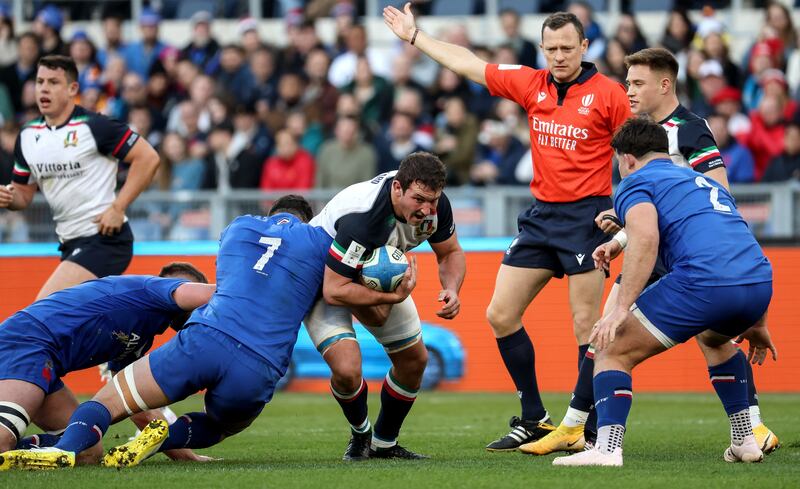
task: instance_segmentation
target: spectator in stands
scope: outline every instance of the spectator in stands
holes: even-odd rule
[[[663,47],[669,50],[678,58],[679,62],[685,61],[685,55],[688,50],[695,35],[695,28],[690,19],[687,11],[683,8],[675,8],[670,11],[668,21],[663,35],[660,42]]]
[[[168,186],[169,190],[177,191],[182,190],[200,190],[205,180],[206,167],[202,159],[194,158],[188,153],[187,143],[185,139],[175,132],[165,134],[161,150],[163,166],[167,171],[169,184]],[[177,212],[175,212],[173,217],[177,217]]]
[[[755,163],[755,173],[756,181],[760,181],[770,161],[783,152],[783,147],[785,127],[784,121],[785,100],[775,95],[766,95],[761,100],[757,110],[751,112],[751,131],[746,135],[741,137],[740,141],[750,149],[753,155]]]
[[[161,20],[160,15],[150,8],[143,8],[139,20],[139,24],[141,37],[140,41],[128,44],[125,50],[125,56],[126,64],[129,70],[137,74],[146,80],[152,65],[158,57],[166,45],[159,40],[159,24]]]
[[[180,52],[181,57],[190,61],[199,67],[204,72],[208,74],[214,73],[218,67],[218,61],[217,56],[220,48],[219,44],[211,34],[211,27],[212,15],[207,11],[201,10],[194,13],[190,19],[191,31],[191,38],[189,43]]]
[[[538,54],[534,43],[523,37],[520,31],[521,18],[518,12],[512,9],[505,9],[500,12],[500,22],[505,38],[505,42],[512,47],[520,64],[534,68],[538,68],[537,58]]]
[[[618,38],[613,38],[608,41],[603,59],[603,64],[605,64],[605,69],[603,73],[615,80],[621,83],[625,83],[627,72],[627,68],[625,64],[625,56],[628,54]]]
[[[740,69],[730,58],[728,46],[726,39],[721,32],[710,32],[702,38],[702,51],[706,58],[717,60],[722,66],[727,85],[731,87],[741,87],[743,81]]]
[[[309,121],[303,111],[294,111],[288,114],[286,121],[286,129],[290,131],[300,143],[301,147],[310,153],[316,158],[322,145],[325,140],[324,132],[321,124],[317,122]]]
[[[265,122],[271,133],[275,134],[281,129],[285,127],[286,115],[293,110],[306,110],[303,98],[306,85],[306,79],[302,73],[292,72],[287,72],[282,74],[279,80],[277,90],[277,97],[266,116]]]
[[[0,126],[0,185],[8,185],[11,181],[14,165],[14,149],[16,138],[19,132],[18,127],[12,122],[8,122]],[[13,213],[5,212],[4,214],[17,214]]]
[[[750,51],[748,76],[744,83],[743,90],[743,102],[745,109],[749,111],[755,109],[759,104],[762,93],[759,81],[762,74],[766,71],[772,69],[780,71],[781,63],[781,43],[776,39],[756,43]]]
[[[614,37],[618,40],[627,54],[631,54],[648,47],[648,43],[639,26],[633,14],[625,12],[621,14],[617,26],[616,32]]]
[[[468,112],[464,100],[458,97],[452,97],[445,102],[444,109],[439,119],[434,150],[448,169],[448,185],[463,185],[469,183],[470,179],[469,175],[471,167],[475,160],[478,131],[478,122],[475,116]]]
[[[347,51],[347,33],[354,24],[356,20],[356,10],[351,0],[338,0],[329,10],[330,16],[334,19],[335,25],[335,41],[332,47],[332,52],[333,56],[337,56]],[[316,13],[312,11],[312,15]]]
[[[273,149],[273,138],[266,126],[259,121],[253,107],[246,104],[235,106],[233,118],[234,132],[232,147],[232,153],[237,154],[245,153],[247,158],[262,161],[268,157]]]
[[[102,89],[102,85],[97,81],[91,81],[80,85],[79,94],[76,101],[76,104],[80,105],[89,111],[96,112],[108,115],[107,98]]]
[[[366,29],[363,25],[355,24],[347,32],[347,51],[334,59],[331,65],[328,77],[330,82],[337,88],[341,88],[353,81],[356,74],[357,62],[359,57],[366,56],[373,73],[378,76],[388,78],[391,74],[391,67],[389,57],[379,49],[368,45]]]
[[[789,89],[790,96],[796,100],[800,100],[800,44],[792,53],[787,62],[786,78]]]
[[[423,151],[426,149],[415,143],[412,137],[415,130],[415,120],[414,116],[406,113],[399,112],[395,112],[392,116],[387,130],[382,132],[376,139],[374,144],[377,154],[377,173],[382,173],[390,171],[397,170],[401,161],[410,154],[419,151]]]
[[[237,28],[238,37],[246,54],[247,59],[250,60],[253,53],[260,49],[265,47],[264,43],[261,38],[258,29],[258,22],[251,17],[246,17],[239,21]]]
[[[249,70],[253,77],[253,81],[254,85],[250,94],[251,99],[248,103],[254,105],[257,111],[260,115],[265,117],[277,97],[277,88],[279,77],[276,70],[274,53],[268,47],[262,46],[251,52],[249,59]]]
[[[413,116],[415,123],[415,130],[412,138],[415,143],[429,151],[433,146],[433,141],[435,130],[433,123],[428,113],[424,112],[424,106],[422,96],[414,90],[402,89],[396,92],[393,108],[393,112],[401,112]]]
[[[147,82],[148,102],[152,106],[160,111],[163,111],[172,106],[180,97],[176,81],[177,79],[177,69],[180,54],[176,47],[167,46],[161,53],[156,61],[151,68]]]
[[[751,126],[750,118],[744,114],[741,101],[741,93],[738,89],[731,87],[725,87],[711,99],[711,104],[715,113],[725,117],[728,121],[727,126],[727,132],[735,138],[750,132]]]
[[[68,48],[61,38],[60,32],[63,26],[63,15],[60,9],[54,6],[48,4],[37,13],[32,26],[33,33],[37,35],[40,41],[41,55],[45,56],[53,54],[64,55],[68,55]]]
[[[208,150],[207,144],[207,133],[199,128],[199,124],[200,112],[194,103],[188,100],[179,104],[176,108],[179,114],[179,123],[177,131],[167,129],[171,132],[177,132],[186,140],[191,154],[197,157],[205,157]]]
[[[712,114],[707,120],[712,132],[726,167],[728,181],[731,183],[751,183],[755,180],[754,169],[754,162],[753,157],[749,150],[731,137],[728,131],[728,117],[718,114]]]
[[[429,110],[429,100],[425,97],[428,93],[428,89],[412,78],[412,69],[414,61],[403,49],[394,59],[392,67],[393,71],[393,76],[392,81],[395,91],[402,90],[413,90],[418,92],[421,96],[424,102],[423,110]]]
[[[102,22],[104,39],[103,48],[98,50],[97,55],[97,60],[101,67],[105,68],[108,60],[111,56],[124,56],[126,45],[123,40],[122,35],[122,18],[119,13],[107,11],[104,15]]]
[[[447,100],[453,97],[457,97],[462,98],[469,108],[470,106],[470,97],[471,93],[468,85],[465,79],[454,72],[446,68],[441,68],[435,83],[431,88],[430,93],[432,101],[432,113],[435,118],[444,108],[444,105]]]
[[[294,190],[303,190],[313,188],[315,175],[315,165],[313,156],[300,146],[295,136],[289,130],[285,129],[278,132],[276,136],[276,153],[264,162],[260,183],[261,190],[275,190],[279,189]]]
[[[371,135],[377,134],[382,126],[388,121],[391,113],[394,95],[392,85],[384,78],[374,75],[368,60],[365,56],[360,56],[357,60],[355,77],[352,82],[341,88],[344,93],[352,93],[358,101],[361,107],[361,115],[362,125],[367,128]]]
[[[376,155],[373,147],[361,140],[358,120],[351,117],[340,117],[337,121],[335,128],[335,138],[324,143],[317,159],[316,188],[323,188],[342,189],[352,184],[370,179],[376,174]]]
[[[69,55],[75,62],[78,72],[78,82],[81,89],[90,84],[99,83],[102,71],[96,60],[96,49],[94,44],[89,38],[86,32],[78,30],[74,33],[70,41],[69,48]]]
[[[327,76],[330,63],[330,58],[325,50],[321,48],[315,48],[308,54],[304,68],[308,81],[303,97],[303,102],[308,108],[308,117],[311,124],[320,124],[326,134],[332,133],[336,118],[336,107],[339,96],[338,90],[328,80]]]
[[[713,111],[710,101],[722,90],[726,87],[726,82],[722,65],[716,60],[705,60],[700,66],[697,73],[698,77],[699,93],[692,101],[690,109],[700,117],[708,117]]]
[[[208,132],[211,126],[211,117],[208,108],[209,101],[214,94],[216,89],[216,81],[210,76],[200,74],[193,79],[189,88],[189,100],[195,107],[199,113],[197,122],[199,131]],[[170,113],[167,122],[167,129],[170,131],[176,131],[184,135],[181,125],[180,112],[176,106]]]
[[[497,118],[505,123],[515,137],[526,147],[530,147],[530,130],[527,118],[518,104],[508,99],[502,98],[496,103],[494,113]]]
[[[426,88],[431,86],[434,82],[439,72],[440,66],[429,57],[422,54],[421,51],[408,43],[401,43],[399,49],[394,57],[398,57],[402,56],[408,59],[411,63],[410,70],[410,78],[416,83]]]
[[[280,55],[280,65],[283,71],[288,72],[302,72],[308,55],[313,49],[324,48],[317,35],[314,22],[300,19],[303,20],[297,25],[290,24],[287,26],[289,43]]]
[[[583,0],[575,0],[569,4],[567,11],[577,16],[584,28],[584,33],[589,45],[587,50],[583,57],[584,61],[593,62],[602,58],[605,52],[606,44],[606,40],[601,28],[594,18],[594,10],[590,3]],[[539,65],[544,66],[543,60],[540,60]]]
[[[353,94],[349,93],[343,93],[338,97],[336,110],[337,120],[342,117],[347,117],[357,119],[359,117],[361,110],[360,104]],[[395,102],[395,110],[397,110],[397,102]],[[402,94],[406,92],[401,92]]]
[[[488,119],[483,122],[479,136],[478,160],[472,167],[470,171],[471,181],[477,185],[497,184],[502,185],[520,185],[530,183],[518,181],[515,174],[517,166],[527,149],[519,140],[512,135],[510,130],[503,122],[496,119]]]
[[[777,37],[781,42],[783,50],[781,57],[783,62],[789,59],[792,53],[798,47],[798,35],[792,20],[792,15],[788,7],[779,1],[775,0],[769,1],[765,11],[765,23],[775,30]]]
[[[792,121],[786,125],[784,135],[784,149],[782,153],[771,160],[766,170],[762,179],[763,182],[778,182],[790,180],[800,181],[800,122]]]
[[[131,107],[128,113],[128,123],[134,131],[144,138],[155,148],[159,148],[161,144],[163,136],[161,131],[153,127],[152,113],[150,107],[143,105]]]
[[[260,181],[264,160],[259,158],[252,152],[242,150],[233,145],[234,127],[230,122],[224,122],[213,127],[208,137],[209,154],[206,160],[207,177],[204,187],[216,188],[224,192],[237,188],[258,188]],[[234,152],[239,149],[239,154]]]
[[[21,112],[23,108],[21,99],[22,89],[26,82],[34,80],[36,72],[36,64],[40,56],[39,43],[36,35],[31,32],[25,32],[19,36],[18,43],[18,55],[16,63],[0,68],[0,85],[5,85],[15,112],[17,113]]]
[[[7,4],[1,2],[0,7],[0,66],[7,66],[15,63],[17,59],[17,42],[15,38],[14,27],[11,10]]]
[[[233,44],[228,44],[222,48],[220,58],[220,70],[216,78],[219,86],[224,87],[226,91],[238,103],[244,104],[250,101],[255,87],[255,80],[247,65],[244,50],[239,45]]]

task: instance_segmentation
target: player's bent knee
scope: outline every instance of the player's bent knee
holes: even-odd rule
[[[502,309],[492,304],[491,303],[486,312],[486,318],[495,333],[496,337],[504,337],[517,331],[521,326],[521,317],[513,314],[509,314],[508,311]]]
[[[353,365],[349,366],[343,366],[342,368],[338,369],[331,368],[331,381],[337,391],[345,393],[355,392],[357,390],[361,387],[362,379],[362,373],[360,365]]]
[[[0,453],[9,450],[14,449],[19,439],[23,437],[26,430],[31,421],[30,417],[24,407],[14,402],[2,401],[0,404]]]

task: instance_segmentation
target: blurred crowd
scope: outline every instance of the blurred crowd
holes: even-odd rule
[[[40,7],[29,31],[17,31],[9,7],[0,4],[0,183],[8,183],[13,163],[13,145],[21,123],[38,116],[34,96],[35,65],[39,56],[56,53],[71,55],[79,69],[81,106],[125,121],[158,149],[164,160],[153,187],[163,190],[340,188],[392,169],[409,153],[423,149],[439,154],[450,170],[448,185],[527,185],[532,177],[526,116],[515,103],[491,97],[485,88],[442,68],[408,44],[374,47],[358,17],[360,6],[347,0],[310,3],[284,2],[287,46],[276,46],[260,35],[256,18],[242,18],[238,23],[238,43],[220,44],[211,33],[216,12],[199,10],[190,15],[191,39],[164,39],[159,31],[162,15],[148,6],[136,21],[140,35],[135,39],[125,39],[117,6],[102,13],[102,38],[94,39],[80,30],[62,38],[67,11],[48,4]],[[800,53],[797,29],[786,6],[778,2],[765,5],[757,35],[741,60],[729,55],[730,32],[710,7],[692,22],[686,10],[677,7],[668,13],[662,36],[656,40],[644,37],[634,14],[623,13],[614,27],[605,33],[596,20],[591,4],[577,0],[563,6],[582,20],[590,43],[585,60],[595,62],[602,72],[624,83],[624,56],[646,47],[660,45],[672,51],[680,61],[680,96],[685,105],[709,121],[734,183],[800,180]],[[475,45],[466,26],[454,24],[434,34],[447,41],[468,47],[490,62],[544,67],[537,32],[521,32],[519,12],[505,9],[499,14],[503,37],[493,46]],[[335,43],[325,45],[317,35],[314,17],[333,16],[337,31]]]

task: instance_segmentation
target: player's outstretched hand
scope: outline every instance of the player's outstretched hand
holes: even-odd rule
[[[164,452],[171,460],[176,461],[205,462],[213,462],[223,460],[220,458],[216,458],[198,454],[190,449],[176,449],[172,450],[168,450]]]
[[[385,23],[394,33],[398,38],[409,43],[416,29],[416,25],[413,13],[411,11],[411,3],[407,2],[402,11],[392,6],[385,7],[383,11],[383,18]]]
[[[407,298],[416,286],[417,276],[417,264],[415,256],[410,256],[407,269],[402,280],[394,292],[396,299],[396,303],[401,302]]]
[[[113,204],[103,213],[94,219],[94,222],[98,224],[98,230],[101,235],[110,236],[118,233],[120,230],[124,222],[124,212],[118,209]]]
[[[612,208],[598,214],[595,220],[596,225],[606,234],[612,234],[616,233],[622,229],[621,221],[618,218],[613,208]]]
[[[440,290],[437,301],[444,303],[442,307],[436,314],[440,317],[446,319],[452,319],[460,312],[460,300],[456,291],[448,289]]]
[[[610,313],[597,322],[594,326],[589,339],[589,343],[594,345],[595,349],[599,351],[604,349],[609,346],[615,339],[616,333],[618,329],[626,320],[630,312],[615,306]]]
[[[596,268],[600,270],[608,271],[610,266],[610,261],[617,257],[622,250],[621,244],[616,240],[612,239],[612,240],[597,247],[592,254],[592,257]]]
[[[762,365],[766,359],[767,351],[771,351],[773,361],[777,361],[777,351],[771,339],[770,333],[765,325],[757,325],[749,329],[737,339],[737,343],[741,343],[744,339],[748,339],[749,347],[747,360],[754,364]]]
[[[13,203],[14,193],[14,189],[13,185],[0,185],[0,208],[7,208]]]

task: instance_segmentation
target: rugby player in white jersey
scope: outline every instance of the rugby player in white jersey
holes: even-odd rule
[[[72,59],[64,56],[53,55],[42,57],[38,63],[35,90],[36,103],[42,116],[27,123],[20,132],[15,145],[12,184],[0,187],[0,208],[19,210],[27,208],[39,187],[52,210],[60,243],[61,262],[39,291],[37,300],[54,292],[95,278],[123,273],[131,261],[133,248],[133,236],[125,214],[126,209],[150,183],[159,164],[159,156],[149,143],[123,123],[89,111],[75,104],[74,99],[79,90],[76,65]],[[125,184],[115,196],[117,167],[120,160],[131,165]]]

